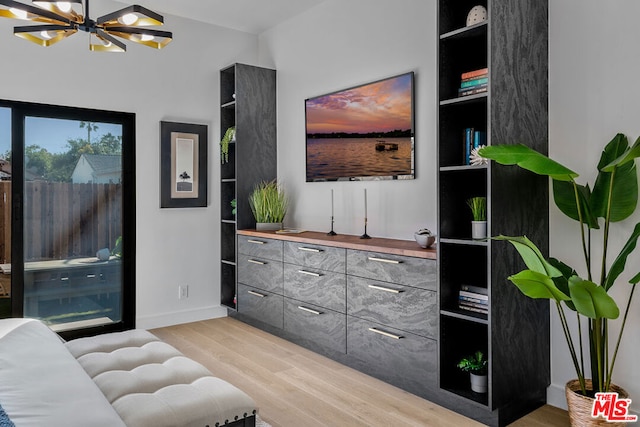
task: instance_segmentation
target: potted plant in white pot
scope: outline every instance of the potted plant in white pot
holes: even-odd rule
[[[472,226],[472,239],[483,239],[487,237],[486,203],[486,197],[473,197],[467,200],[467,204],[471,211],[473,220],[471,224]]]
[[[481,351],[476,351],[475,353],[461,359],[457,366],[461,371],[470,373],[470,382],[472,391],[479,393],[487,393],[487,382],[488,366],[487,359]]]
[[[256,221],[256,230],[278,230],[282,229],[282,224],[288,208],[288,199],[281,185],[275,180],[267,182],[262,182],[256,185],[249,198],[250,206]]]
[[[630,148],[626,136],[619,134],[605,147],[598,165],[598,175],[593,187],[576,183],[577,173],[549,158],[523,145],[502,145],[485,147],[479,151],[480,155],[505,165],[514,165],[552,179],[554,200],[558,208],[568,217],[578,222],[584,266],[572,267],[554,258],[545,259],[535,244],[525,237],[498,236],[494,239],[510,241],[517,250],[528,268],[508,278],[522,293],[531,298],[544,298],[554,302],[558,312],[562,329],[578,379],[568,382],[565,388],[571,423],[587,426],[601,424],[604,420],[591,418],[594,393],[615,391],[627,398],[627,393],[612,383],[613,370],[636,284],[640,281],[640,272],[631,277],[629,294],[621,321],[619,333],[613,338],[609,332],[609,322],[620,317],[619,306],[608,292],[625,269],[628,256],[634,251],[640,234],[640,222],[636,225],[615,259],[609,256],[609,239],[612,224],[628,218],[635,212],[638,199],[638,180],[635,159],[640,156],[640,137]],[[567,319],[567,311],[575,312],[577,320],[577,336],[573,335]],[[595,259],[594,253],[601,254],[601,259]],[[588,342],[588,349],[582,346]],[[608,342],[611,337],[613,345]]]

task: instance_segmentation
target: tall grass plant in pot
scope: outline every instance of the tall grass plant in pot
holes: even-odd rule
[[[288,209],[289,201],[280,183],[275,180],[272,181],[262,182],[256,185],[249,198],[250,206],[256,221],[256,229],[261,230],[277,230],[282,229],[283,221]]]
[[[499,236],[494,239],[508,241],[517,249],[527,268],[507,278],[525,295],[531,298],[549,299],[557,308],[562,329],[577,377],[576,381],[570,381],[566,387],[570,417],[574,425],[600,425],[598,420],[591,419],[591,413],[580,415],[572,411],[573,395],[590,398],[597,392],[623,391],[612,383],[614,368],[636,284],[640,281],[640,272],[632,271],[628,296],[622,312],[609,292],[625,269],[628,257],[635,249],[640,233],[640,223],[636,224],[617,256],[610,256],[609,239],[613,225],[632,216],[636,210],[638,199],[638,178],[635,161],[640,155],[640,137],[631,147],[623,134],[617,134],[605,147],[597,166],[598,174],[593,186],[577,183],[578,174],[550,158],[523,145],[495,145],[478,150],[480,155],[504,165],[514,165],[552,179],[554,203],[566,216],[577,222],[582,244],[576,250],[583,254],[584,265],[572,267],[555,258],[545,258],[535,244],[526,237]],[[618,334],[610,333],[609,322],[617,319],[621,322]],[[567,316],[576,316],[576,326],[571,328]],[[600,260],[591,254],[601,253]]]
[[[479,196],[470,198],[466,202],[471,211],[473,219],[471,223],[472,229],[472,239],[485,239],[487,236],[487,226],[486,207],[487,201],[486,197],[481,197]]]

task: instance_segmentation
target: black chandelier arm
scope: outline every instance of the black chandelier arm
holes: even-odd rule
[[[67,18],[45,9],[25,4],[12,0],[0,0],[0,5],[3,5],[7,7],[26,12],[26,16],[24,17],[14,14],[8,9],[0,9],[0,16],[9,18],[26,20],[30,21],[64,25],[68,25],[72,22]]]
[[[139,18],[133,23],[124,25],[132,27],[156,26],[160,26],[164,24],[164,20],[163,16],[143,7],[139,5],[132,5],[127,7],[100,17],[96,19],[97,24],[104,27],[121,26],[124,24],[118,19],[130,14],[136,15]]]
[[[126,52],[126,46],[125,44],[101,29],[97,28],[95,31],[95,35],[102,41],[102,44],[96,44],[90,43],[90,51]]]
[[[171,42],[173,37],[171,32],[164,31],[144,28],[118,27],[108,27],[103,30],[112,35],[116,36],[150,47],[157,49],[161,49]]]

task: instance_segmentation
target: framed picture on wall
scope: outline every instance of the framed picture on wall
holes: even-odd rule
[[[203,125],[160,121],[161,151],[160,155],[161,208],[207,207],[207,158],[208,154],[207,147],[208,143],[207,126]]]

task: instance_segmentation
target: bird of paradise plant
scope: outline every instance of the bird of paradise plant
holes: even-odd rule
[[[523,145],[498,145],[485,147],[479,150],[479,155],[505,165],[515,165],[535,173],[552,178],[554,203],[566,216],[580,223],[581,249],[584,258],[586,278],[581,277],[575,269],[555,258],[546,259],[532,241],[525,236],[517,237],[499,236],[494,239],[508,241],[517,249],[527,269],[507,278],[525,295],[531,298],[544,298],[554,302],[583,395],[610,390],[613,371],[636,285],[640,280],[640,271],[630,279],[631,288],[624,312],[621,327],[611,354],[608,322],[620,316],[620,309],[608,292],[625,269],[628,256],[634,251],[640,234],[640,223],[636,224],[626,243],[612,263],[608,264],[610,228],[612,224],[628,218],[635,212],[638,199],[638,179],[635,161],[640,155],[640,138],[630,147],[626,135],[618,134],[606,145],[598,164],[598,176],[593,186],[579,184],[576,180],[579,174],[542,154]],[[585,332],[588,337],[590,368],[593,390],[587,390],[585,368],[585,351],[582,343]],[[566,316],[567,309],[576,313],[578,337],[573,337]],[[602,259],[597,261],[592,255],[592,247],[601,241]],[[600,264],[598,277],[593,274],[596,261]],[[592,236],[599,229],[600,237]]]

